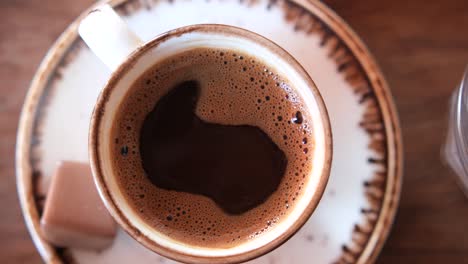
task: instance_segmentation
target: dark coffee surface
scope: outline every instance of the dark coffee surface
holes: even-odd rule
[[[296,204],[312,167],[313,129],[302,98],[285,77],[278,75],[273,67],[247,54],[227,49],[197,48],[173,56],[155,64],[133,84],[119,108],[112,133],[115,144],[111,145],[113,169],[122,192],[133,209],[148,225],[180,242],[201,247],[227,248],[236,246],[275,229],[276,225],[286,218]]]
[[[260,128],[246,125],[223,125],[205,122],[195,115],[195,109],[199,95],[199,85],[197,81],[186,81],[177,85],[168,94],[161,98],[152,112],[148,114],[141,129],[140,144],[140,150],[143,167],[149,178],[156,186],[166,189],[204,195],[212,199],[226,212],[230,214],[241,214],[261,204],[277,189],[284,174],[287,162],[285,155]]]

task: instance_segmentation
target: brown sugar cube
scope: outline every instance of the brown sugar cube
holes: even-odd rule
[[[40,221],[41,225],[42,235],[51,243],[57,246],[99,250],[109,246],[112,242],[116,232],[116,224],[105,207],[98,193],[92,178],[92,173],[89,165],[77,162],[63,161],[57,167],[51,181],[51,185],[46,199],[43,214]]]

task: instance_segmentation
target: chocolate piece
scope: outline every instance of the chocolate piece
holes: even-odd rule
[[[93,181],[91,169],[89,165],[76,162],[64,161],[59,163],[53,176],[48,194],[46,200],[44,211],[40,222],[41,226],[42,234],[46,240],[57,246],[99,250],[109,246],[112,242],[116,232],[116,224],[105,207],[98,193]]]

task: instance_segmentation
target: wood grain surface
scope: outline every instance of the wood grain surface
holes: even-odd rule
[[[444,135],[447,104],[450,93],[457,84],[468,61],[468,2],[464,0],[447,0],[441,1],[409,0],[382,1],[364,0],[326,0],[325,2],[347,21],[363,39],[377,59],[392,89],[401,118],[405,148],[405,173],[401,203],[394,227],[377,263],[468,263],[468,200],[459,189],[449,170],[444,167],[440,160],[439,150]],[[49,47],[70,22],[94,1],[89,0],[63,1],[59,0],[0,0],[0,221],[0,263],[41,263],[40,257],[36,251],[27,231],[20,211],[15,185],[14,154],[17,124],[22,103],[32,76]]]

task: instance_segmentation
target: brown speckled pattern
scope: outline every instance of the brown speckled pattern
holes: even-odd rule
[[[38,208],[41,215],[47,191],[40,185],[42,174],[38,168],[41,160],[40,146],[41,142],[41,136],[43,132],[42,122],[47,113],[48,108],[46,107],[50,102],[51,98],[53,98],[56,86],[55,83],[62,78],[63,72],[69,62],[74,60],[78,54],[81,48],[85,46],[84,42],[80,39],[76,39],[69,48],[64,57],[62,57],[59,64],[56,68],[54,72],[49,78],[46,85],[47,89],[45,89],[40,98],[35,116],[32,137],[30,161],[33,171],[34,190]]]

